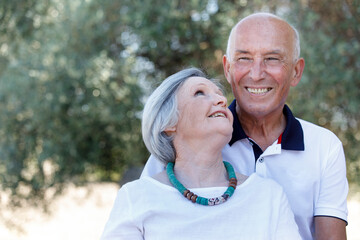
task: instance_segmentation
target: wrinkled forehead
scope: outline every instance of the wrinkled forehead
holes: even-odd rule
[[[195,77],[190,77],[187,79],[185,81],[180,89],[180,90],[183,88],[188,88],[204,85],[202,86],[207,86],[215,89],[219,89],[219,87],[211,80],[203,77],[193,76]]]
[[[208,78],[193,76],[195,77],[190,77],[184,81],[184,82],[180,88],[179,87],[178,95],[185,93],[188,93],[193,90],[200,87],[205,87],[211,89],[215,91],[220,91],[221,93],[223,92],[221,88],[212,80],[206,79]]]

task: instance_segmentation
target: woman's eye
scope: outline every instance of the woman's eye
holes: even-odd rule
[[[194,95],[196,96],[200,95],[204,95],[204,92],[201,90],[197,90]]]

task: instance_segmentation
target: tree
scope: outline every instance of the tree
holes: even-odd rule
[[[2,27],[5,32],[0,37],[5,40],[0,47],[2,51],[1,55],[5,66],[0,77],[1,84],[0,95],[0,180],[2,190],[10,192],[9,206],[21,206],[24,202],[35,204],[46,204],[48,200],[61,191],[64,183],[68,182],[83,183],[93,180],[105,180],[118,181],[123,170],[132,165],[139,164],[145,160],[147,154],[141,139],[140,126],[140,115],[143,105],[142,99],[143,91],[139,83],[141,73],[149,71],[143,67],[137,69],[138,59],[119,42],[112,42],[122,33],[122,19],[119,15],[117,29],[108,28],[112,23],[105,6],[99,8],[100,4],[96,2],[72,1],[35,1],[23,14],[31,20],[26,34],[22,34],[18,27],[13,26],[18,14],[11,1],[7,1],[7,5],[2,5],[1,16],[10,15],[7,26]],[[7,8],[15,12],[10,13],[6,12]]]

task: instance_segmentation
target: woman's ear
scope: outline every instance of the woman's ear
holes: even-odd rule
[[[164,128],[166,129],[162,132],[166,132],[164,133],[169,136],[173,135],[176,131],[176,126],[172,126],[174,127],[170,127]]]

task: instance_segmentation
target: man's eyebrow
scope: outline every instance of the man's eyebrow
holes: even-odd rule
[[[240,50],[236,50],[235,53],[246,54],[251,53],[249,51],[238,49]]]
[[[265,53],[267,54],[280,54],[283,52],[280,50],[273,50],[271,51]]]
[[[274,49],[276,50],[271,50],[271,51],[264,53],[267,54],[280,54],[284,51],[282,51],[278,49]],[[236,50],[235,53],[242,54],[249,54],[250,52],[251,51],[244,50],[238,49],[240,50]]]

